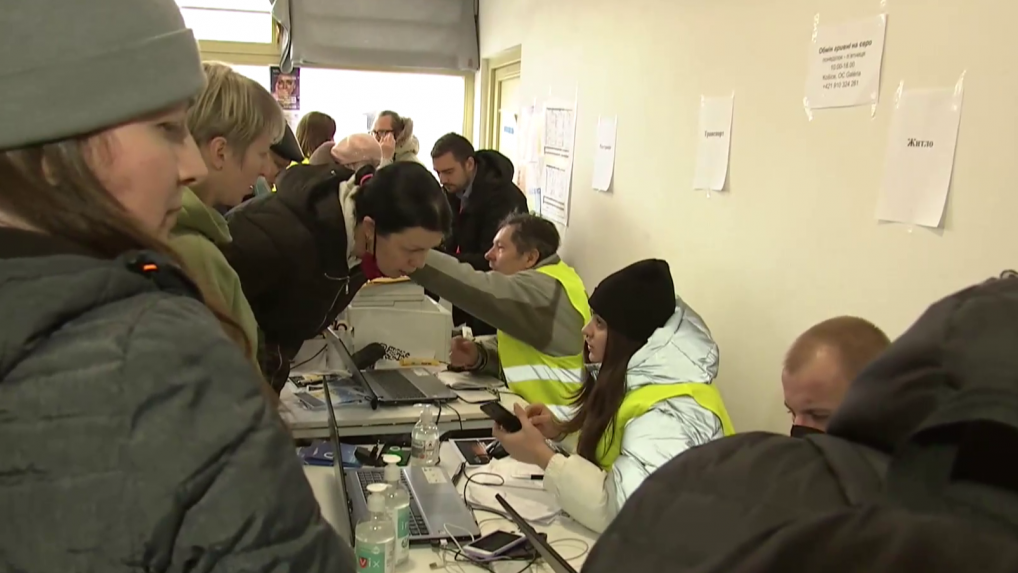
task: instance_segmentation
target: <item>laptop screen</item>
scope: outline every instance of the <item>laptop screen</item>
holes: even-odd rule
[[[345,476],[342,466],[342,456],[337,427],[337,421],[330,391],[326,381],[323,386],[328,415],[330,439],[333,450],[333,465],[336,483],[336,506],[337,514],[334,526],[341,537],[348,542],[353,542],[353,534],[346,489]]]
[[[556,550],[554,550],[545,538],[541,537],[533,527],[501,496],[497,494],[496,499],[506,511],[514,522],[531,544],[555,573],[578,573]]]

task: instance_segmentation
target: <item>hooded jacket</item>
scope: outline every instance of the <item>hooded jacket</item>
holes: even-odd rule
[[[407,161],[421,163],[418,155],[420,147],[419,141],[417,137],[411,133],[408,136],[400,138],[395,147],[392,162],[403,162]]]
[[[320,166],[293,166],[278,180],[276,193],[255,199],[230,212],[228,219],[234,241],[222,247],[224,254],[237,273],[262,334],[259,357],[263,370],[274,388],[281,389],[289,373],[289,364],[304,342],[322,332],[349,303],[366,281],[356,258],[352,257],[353,198],[356,187],[347,183],[354,173],[338,165]]]
[[[207,295],[217,297],[241,328],[250,345],[249,350],[254,355],[258,339],[258,323],[241,286],[240,279],[220,250],[231,243],[232,237],[226,221],[218,211],[205,205],[190,189],[185,189],[182,201],[182,208],[171,236],[170,245],[182,259],[186,267],[202,285]]]
[[[354,554],[324,520],[285,431],[273,407],[265,400],[256,371],[200,301],[164,290],[165,285],[130,269],[124,262],[97,259],[76,246],[48,236],[0,228],[0,448],[0,512],[7,526],[0,538],[0,569],[7,571],[280,571],[354,571]]]
[[[494,238],[506,217],[515,212],[528,212],[527,196],[513,183],[514,166],[506,156],[495,150],[480,150],[475,153],[475,175],[466,192],[448,196],[454,216],[451,234],[442,245],[444,251],[471,265],[475,270],[488,271],[490,267],[485,255],[491,249]],[[454,311],[454,324],[467,323],[477,335],[493,334],[495,329],[457,308]]]
[[[847,491],[823,453],[812,441],[762,432],[753,432],[729,437],[695,449],[668,463],[646,481],[602,536],[587,560],[583,572],[596,573],[626,570],[685,572],[713,571],[712,565],[724,559],[731,563],[779,528],[799,522],[805,524],[838,515],[850,506]],[[987,416],[1007,411],[1013,420],[1013,405],[1018,403],[1018,355],[1013,351],[1018,342],[1015,325],[1018,314],[1018,278],[991,281],[956,293],[932,305],[917,322],[854,380],[828,428],[830,437],[888,454],[900,449],[919,427],[954,410],[956,397],[981,397]],[[1018,528],[1017,500],[1012,498],[1010,509],[1003,512],[1013,528]],[[978,521],[987,508],[964,507],[965,513]],[[878,540],[882,547],[896,546],[901,540],[891,535]],[[1004,515],[998,514],[984,521],[1001,523]],[[873,513],[856,513],[857,517],[873,518]],[[866,569],[857,562],[852,570]]]
[[[724,435],[721,420],[690,397],[676,397],[657,403],[641,415],[630,420],[623,430],[620,454],[608,472],[578,455],[567,457],[556,453],[545,471],[544,488],[556,496],[562,508],[580,523],[595,531],[603,531],[628,499],[650,474],[689,448],[704,444]],[[676,299],[676,312],[630,360],[626,374],[627,394],[649,385],[686,383],[711,384],[717,374],[719,361],[718,348],[702,318],[681,299]],[[553,408],[559,418],[569,417],[568,408]]]

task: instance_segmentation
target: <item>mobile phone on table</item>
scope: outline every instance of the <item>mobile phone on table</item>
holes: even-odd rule
[[[473,557],[484,560],[496,558],[512,550],[525,542],[526,538],[521,535],[504,531],[496,531],[463,546],[463,551]]]
[[[522,426],[518,418],[513,413],[509,411],[498,402],[489,402],[481,406],[482,412],[497,423],[508,432],[513,433],[520,431]]]

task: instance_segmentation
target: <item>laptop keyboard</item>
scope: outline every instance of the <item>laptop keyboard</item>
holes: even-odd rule
[[[392,399],[399,400],[407,400],[422,399],[426,397],[424,393],[404,376],[400,372],[392,370],[376,370],[371,373],[372,379],[388,393]]]
[[[405,473],[401,472],[401,482],[410,495],[410,518],[409,528],[411,537],[425,536],[431,534],[421,513],[419,505],[409,485]],[[385,483],[383,470],[360,470],[357,473],[365,499],[369,494],[367,490],[367,486],[373,483]]]

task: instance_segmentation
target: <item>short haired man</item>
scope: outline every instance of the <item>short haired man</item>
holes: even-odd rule
[[[497,375],[500,370],[511,390],[530,402],[552,405],[570,404],[581,386],[583,338],[582,329],[591,316],[583,283],[576,271],[564,263],[557,254],[559,235],[553,223],[531,214],[518,213],[509,216],[500,227],[486,256],[493,271],[479,271],[449,255],[436,251],[429,253],[425,266],[409,276],[415,282],[498,329],[496,338],[474,341],[458,337],[453,339],[450,366]]]
[[[829,420],[841,403],[850,383],[863,368],[890,346],[890,340],[879,328],[864,319],[850,316],[842,316],[826,320],[810,328],[798,337],[786,355],[782,377],[785,404],[793,418],[792,435],[798,436],[825,431]]]
[[[457,133],[449,133],[438,139],[431,153],[434,169],[447,193],[454,215],[452,233],[444,245],[444,250],[461,261],[471,264],[475,270],[487,271],[489,267],[486,256],[504,219],[511,213],[528,211],[526,196],[512,181],[514,168],[510,160],[496,150],[475,150],[469,140]],[[453,310],[455,324],[467,323],[477,334],[493,334],[495,329],[458,309]]]

